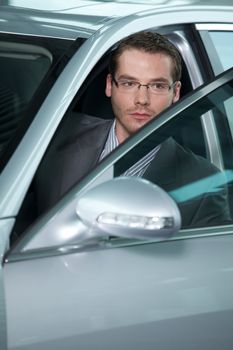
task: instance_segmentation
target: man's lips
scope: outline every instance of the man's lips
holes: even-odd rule
[[[143,120],[151,118],[151,114],[150,114],[146,112],[133,112],[129,114],[131,115],[131,116],[137,119]]]

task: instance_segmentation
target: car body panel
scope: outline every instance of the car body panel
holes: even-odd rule
[[[166,23],[173,24],[175,12],[180,14],[175,23],[180,23],[179,17],[184,20],[185,16],[182,16],[183,11],[188,10],[195,11],[200,11],[199,17],[191,19],[191,22],[202,21],[201,12],[211,8],[216,12],[226,7],[231,11],[232,2],[228,1],[224,1],[220,7],[218,2],[189,1],[189,3],[182,3],[177,5],[177,1],[169,1],[169,5],[158,4],[156,0],[154,4],[122,3],[113,2],[109,3],[104,1],[97,4],[96,7],[100,9],[98,16],[93,5],[85,6],[75,7],[68,10],[41,11],[37,10],[33,2],[33,9],[22,8],[18,8],[7,6],[2,7],[1,15],[0,32],[17,33],[31,35],[36,35],[48,36],[71,39],[75,39],[79,35],[87,37],[102,27],[105,23],[114,21],[129,16],[126,21],[130,22],[130,17],[136,15],[143,16],[147,13],[161,13],[166,12],[168,17]],[[204,15],[206,20],[208,17],[208,22],[215,23],[215,19],[211,13],[209,16]],[[169,8],[174,14],[169,16]],[[161,25],[156,21],[153,26]],[[217,22],[218,24],[220,16],[222,21],[222,15],[219,15]],[[45,4],[41,6],[46,9]],[[1,21],[3,25],[1,26]]]
[[[0,260],[2,263],[5,254],[6,252],[9,248],[9,232],[11,232],[15,222],[15,220],[11,218],[8,218],[0,220],[0,233],[1,231],[0,238]]]
[[[143,346],[147,349],[166,349],[172,343],[174,349],[188,348],[193,349],[199,347],[207,349],[229,349],[233,344],[231,325],[233,314],[233,278],[232,235],[212,237],[194,238],[160,243],[138,244],[131,246],[118,247],[107,243],[95,251],[86,249],[68,254],[52,257],[14,262],[5,265],[4,271],[5,277],[6,305],[7,309],[9,349],[74,349],[107,349],[132,348],[139,349]]]
[[[203,6],[207,4],[216,5],[220,5],[218,0],[155,0],[118,0],[114,1],[108,0],[80,0],[77,4],[77,0],[67,0],[66,3],[62,3],[55,0],[46,1],[42,1],[34,0],[33,3],[29,0],[3,0],[3,4],[11,6],[42,10],[53,12],[69,13],[73,14],[78,13],[83,10],[89,14],[93,7],[94,10],[102,8],[104,13],[105,8],[109,9],[108,16],[111,14],[117,16],[117,13],[115,13],[115,6],[123,7],[126,8],[126,7],[130,8],[131,12],[136,8],[137,11],[146,7],[155,7],[170,6],[177,5],[175,6],[189,5],[187,6],[194,5]],[[221,5],[232,5],[231,0],[223,0]]]

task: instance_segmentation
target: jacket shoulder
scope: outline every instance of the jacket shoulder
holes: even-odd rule
[[[54,146],[59,149],[67,146],[86,136],[87,132],[90,137],[92,132],[97,133],[107,133],[110,128],[112,124],[113,120],[103,119],[85,114],[78,113],[72,112],[66,118],[59,127],[59,129],[54,139]]]

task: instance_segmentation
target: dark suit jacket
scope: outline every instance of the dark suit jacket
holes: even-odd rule
[[[215,167],[206,160],[179,146],[171,137],[161,144],[161,147],[145,173],[143,177],[155,183],[165,190],[176,200],[181,212],[182,220],[182,227],[199,227],[222,224],[230,222],[226,188],[223,186],[216,189],[215,184],[215,178],[222,175]],[[37,174],[36,183],[39,213],[51,206],[68,190],[92,169],[97,163],[106,141],[110,129],[112,124],[112,120],[105,120],[85,115],[79,115],[79,120],[69,120],[73,128],[67,127],[61,128],[61,132],[55,139],[43,160]],[[196,197],[196,189],[194,185],[196,182],[209,176],[208,181],[202,185],[203,189]],[[185,198],[182,198],[182,192],[184,185],[192,184],[187,188],[188,194],[184,190]]]

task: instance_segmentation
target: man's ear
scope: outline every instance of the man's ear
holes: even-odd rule
[[[178,101],[180,97],[181,83],[180,81],[177,81],[175,86],[174,88],[173,103],[177,102]]]
[[[111,97],[112,93],[112,78],[111,74],[108,74],[106,78],[106,82],[105,93],[107,97]]]

